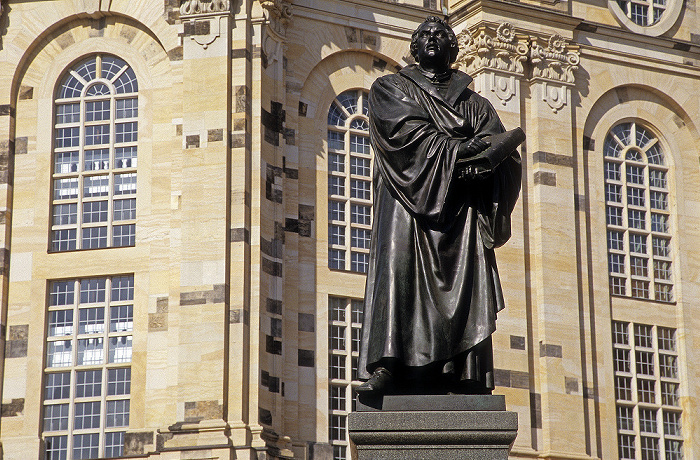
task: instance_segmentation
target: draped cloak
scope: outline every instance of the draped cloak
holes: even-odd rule
[[[510,238],[510,215],[520,191],[521,169],[519,154],[515,152],[499,165],[488,179],[471,182],[456,178],[455,167],[460,144],[473,137],[501,133],[504,128],[490,102],[466,87],[473,80],[463,72],[454,71],[444,97],[414,64],[394,74],[377,79],[370,90],[370,136],[375,155],[374,190],[374,219],[364,307],[364,319],[358,370],[360,378],[367,379],[383,358],[393,358],[410,369],[465,358],[463,379],[478,380],[492,388],[492,368],[474,370],[474,351],[487,342],[490,357],[490,336],[495,330],[496,313],[505,307],[493,249],[503,244]]]

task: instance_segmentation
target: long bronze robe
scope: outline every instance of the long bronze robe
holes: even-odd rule
[[[366,286],[364,318],[359,367],[360,378],[367,379],[382,358],[393,358],[410,369],[445,363],[458,357],[464,360],[461,378],[480,381],[489,388],[493,386],[491,360],[480,361],[480,354],[491,353],[489,337],[495,329],[496,314],[505,306],[493,250],[510,238],[510,215],[519,194],[521,175],[520,157],[516,151],[500,165],[489,179],[470,183],[456,178],[455,169],[459,145],[472,137],[500,133],[504,129],[490,102],[467,88],[472,79],[462,72],[454,71],[444,98],[415,65],[379,79],[373,84],[370,94],[370,136],[375,155],[374,192],[374,217],[369,268]],[[488,351],[480,345],[488,342]]]

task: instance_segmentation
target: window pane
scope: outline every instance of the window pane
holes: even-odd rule
[[[55,404],[53,405],[46,405],[44,408],[44,414],[43,431],[63,431],[68,429],[68,414],[69,404]]]
[[[83,279],[80,283],[80,304],[89,303],[104,302],[105,298],[106,278],[94,278],[92,279]]]
[[[67,152],[56,152],[54,155],[54,173],[59,174],[74,173],[78,172],[79,160],[79,152],[75,151],[71,151]]]
[[[102,60],[101,77],[111,81],[119,72],[123,68],[127,65],[124,61],[114,56],[102,56]]]
[[[95,401],[93,402],[89,402],[75,403],[74,429],[78,430],[81,429],[88,429],[99,428],[100,424],[100,401]]]
[[[115,247],[135,246],[135,224],[130,224],[128,225],[119,225],[113,227],[113,240],[112,245]]]
[[[117,368],[108,370],[108,396],[122,395],[126,395],[130,394],[131,374],[131,368]]]
[[[102,379],[102,370],[90,370],[86,371],[76,371],[76,398],[91,397],[97,397],[101,395]]]
[[[133,300],[134,294],[134,280],[133,276],[121,276],[112,278],[112,284],[111,299],[114,303],[114,301],[126,301]]]
[[[78,340],[78,352],[77,365],[91,365],[102,364],[104,361],[104,339],[100,337],[101,338],[96,338],[82,339]]]
[[[351,260],[351,271],[362,273],[366,273],[368,269],[369,261],[369,254],[365,253],[359,253],[353,251],[351,254],[352,259]]]
[[[114,306],[110,307],[110,332],[128,332],[133,330],[133,305],[121,305],[119,306]]]
[[[83,205],[83,216],[82,214],[83,223],[89,223],[108,222],[108,201],[97,201],[95,202],[85,202]]]
[[[54,199],[57,200],[68,199],[72,199],[77,198],[79,193],[78,188],[78,178],[66,178],[64,179],[58,179],[54,180]]]
[[[643,172],[645,167],[631,165],[627,164],[627,182],[633,184],[644,185],[644,176]]]
[[[121,457],[124,443],[124,432],[106,432],[105,435],[105,457]]]
[[[344,150],[345,148],[344,134],[334,131],[328,130],[328,148],[338,150]]]
[[[351,174],[363,176],[370,177],[370,158],[361,158],[352,156],[351,159]]]
[[[114,194],[116,195],[131,194],[136,193],[137,179],[136,173],[129,173],[127,174],[115,174],[114,179],[115,182],[114,187]]]
[[[52,231],[52,236],[51,245],[52,251],[61,251],[76,250],[76,229],[67,229],[65,230],[60,230]]]
[[[138,98],[129,98],[127,99],[118,99],[116,102],[116,119],[131,118],[136,118],[138,115]]]
[[[137,146],[129,146],[127,147],[119,147],[115,148],[115,168],[133,168],[137,167]]]
[[[130,400],[121,400],[107,401],[107,409],[105,421],[105,425],[107,428],[114,427],[126,427],[129,423],[129,418]]]
[[[336,153],[329,153],[329,171],[334,172],[339,172],[341,173],[345,171],[345,155]]]
[[[107,246],[107,227],[91,227],[89,228],[84,228],[82,232],[82,249],[90,249],[103,248]]]
[[[116,90],[118,94],[138,92],[138,86],[135,74],[131,68],[127,68],[118,78],[114,83]]]
[[[123,336],[121,337],[110,337],[109,342],[109,363],[126,363],[131,362],[132,352],[132,336]]]
[[[45,441],[46,449],[46,460],[67,460],[67,436],[63,435],[64,436],[47,436]]]
[[[97,78],[96,67],[96,58],[93,56],[80,63],[75,69],[78,75],[80,75],[87,83]]]
[[[84,86],[82,82],[72,75],[68,74],[64,79],[59,90],[58,99],[79,97]]]
[[[113,220],[117,221],[126,220],[131,220],[135,219],[135,214],[136,208],[135,201],[137,200],[133,199],[119,200],[114,200],[114,211]]]
[[[133,142],[137,141],[137,122],[130,122],[128,123],[117,123],[115,129],[116,138],[115,139],[115,143]]]
[[[370,146],[369,137],[351,134],[350,139],[350,151],[355,153],[370,154]]]
[[[84,178],[83,191],[83,197],[94,197],[107,196],[109,193],[109,177],[106,175],[100,175],[98,176],[88,176]]]
[[[67,367],[72,365],[72,340],[66,340],[64,341],[52,341],[48,342],[47,357],[47,367],[53,368],[58,367]]]
[[[49,321],[48,336],[53,337],[64,336],[73,334],[73,310],[58,310],[49,312]]]
[[[331,104],[328,115],[328,124],[338,126],[345,126],[345,121],[347,117],[341,108],[334,104]]]
[[[49,373],[45,375],[44,400],[67,399],[70,393],[70,372],[60,372],[58,373]]]
[[[94,121],[99,121],[108,120],[110,117],[110,100],[103,100],[101,101],[92,101],[86,102],[85,108],[86,112],[85,113],[86,117],[85,120],[89,122]],[[95,85],[89,89],[97,89]],[[105,94],[109,93],[108,89]]]
[[[338,225],[329,225],[329,240],[330,244],[334,245],[338,245],[345,246],[345,227]]]
[[[329,194],[334,195],[345,196],[345,178],[336,176],[329,176]]]
[[[54,147],[59,148],[75,147],[79,145],[79,133],[80,129],[77,127],[68,127],[66,128],[57,128],[56,131],[55,138]]]
[[[363,205],[356,205],[352,204],[351,207],[351,222],[353,223],[365,225],[371,225],[371,206]]]
[[[98,149],[96,150],[85,150],[85,160],[84,167],[85,171],[92,171],[105,170],[109,169],[110,162],[109,161],[109,149]]]
[[[92,145],[109,144],[110,132],[110,125],[95,125],[91,126],[85,126],[85,145],[89,146]]]
[[[351,179],[351,197],[354,198],[366,200],[371,200],[370,190],[371,186],[369,181],[363,180]]]
[[[371,231],[367,229],[363,229],[353,228],[351,232],[351,246],[355,248],[370,249]]]
[[[335,355],[330,355],[330,375],[331,379],[337,379],[344,380],[346,375],[345,360],[346,360],[345,356]]]
[[[76,123],[80,121],[80,107],[79,103],[73,103],[69,104],[56,104],[56,124],[72,123]]]
[[[99,434],[96,433],[92,434],[82,434],[73,436],[73,460],[94,459],[98,457],[99,443]]]
[[[52,225],[69,225],[77,223],[77,203],[70,203],[68,204],[64,204],[54,205],[53,208]]]
[[[75,284],[73,280],[68,281],[55,281],[51,283],[50,294],[50,306],[65,305],[72,305],[74,302],[74,296]]]

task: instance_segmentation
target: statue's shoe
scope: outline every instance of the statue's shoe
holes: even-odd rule
[[[375,370],[370,378],[365,382],[356,388],[356,390],[359,394],[368,395],[377,395],[384,394],[391,388],[393,381],[393,377],[390,371],[382,367],[380,367]]]

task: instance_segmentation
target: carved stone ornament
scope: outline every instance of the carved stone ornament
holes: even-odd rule
[[[280,23],[285,26],[290,22],[292,15],[292,6],[290,1],[286,0],[259,0],[262,7],[268,11],[270,15],[270,19]]]
[[[496,95],[504,107],[517,93],[516,77],[521,78],[525,72],[523,64],[528,58],[528,44],[526,36],[516,34],[512,25],[508,23],[503,23],[495,30],[487,26],[482,26],[473,33],[466,29],[457,35],[460,51],[455,65],[464,69],[472,76],[485,72],[487,80],[486,85],[488,89]]]
[[[211,13],[223,13],[229,11],[229,0],[181,0],[180,12],[181,16],[195,15]]]
[[[568,103],[570,88],[575,82],[574,73],[580,62],[580,57],[578,47],[567,44],[566,39],[555,33],[546,40],[533,36],[530,49],[530,58],[533,65],[533,79],[541,81],[540,90],[543,101],[547,103],[554,113],[558,111]]]
[[[467,28],[457,35],[460,51],[455,65],[465,68],[467,73],[471,75],[485,69],[499,70],[522,75],[524,71],[523,62],[527,60],[528,54],[528,45],[526,36],[517,35],[512,25],[508,23],[502,23],[495,31],[487,26],[481,26],[472,34]]]
[[[580,54],[577,46],[572,46],[566,42],[564,38],[557,34],[553,34],[545,44],[543,39],[533,36],[530,48],[530,55],[533,66],[533,78],[539,78],[557,82],[571,84],[575,83],[574,71],[578,69],[578,65],[580,61]]]

